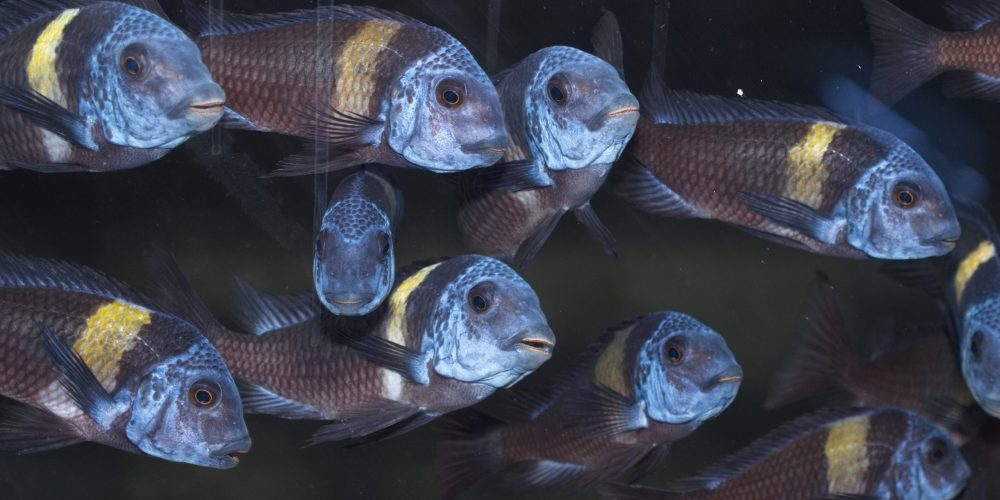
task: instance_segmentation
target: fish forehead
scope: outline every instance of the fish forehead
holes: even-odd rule
[[[375,204],[367,199],[356,197],[351,197],[334,203],[328,211],[324,221],[324,227],[331,225],[337,228],[342,236],[349,241],[358,241],[373,228],[388,227],[390,222],[387,215]]]
[[[960,304],[966,302],[963,295],[968,284],[975,274],[984,268],[984,264],[996,260],[996,252],[994,242],[988,239],[984,239],[977,244],[972,250],[960,258],[952,280],[952,284],[955,291],[955,300]]]
[[[140,336],[145,326],[152,322],[152,312],[146,308],[122,301],[112,301],[100,306],[87,318],[85,326],[74,343],[73,348],[109,392],[113,392],[122,364],[122,360],[126,353],[132,350],[140,340]]]

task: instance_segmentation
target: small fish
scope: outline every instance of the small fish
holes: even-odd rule
[[[334,192],[317,236],[313,270],[313,278],[317,296],[325,308],[334,314],[345,315],[361,315],[370,313],[384,301],[392,287],[395,273],[394,236],[402,216],[402,193],[385,177],[370,170],[363,170],[345,178]]]
[[[946,13],[959,32],[944,32],[927,25],[906,13],[886,0],[861,0],[867,13],[875,54],[871,80],[871,91],[874,96],[891,105],[916,88],[941,73],[947,73],[944,83],[944,92],[948,97],[984,99],[1000,103],[1000,66],[995,56],[1000,46],[1000,0],[950,0],[944,4]]]
[[[715,219],[734,224],[766,240],[820,254],[855,258],[910,259],[942,255],[952,250],[961,232],[950,199],[940,179],[915,151],[890,133],[863,125],[849,124],[823,109],[773,102],[723,98],[666,89],[654,70],[641,96],[644,111],[631,146],[631,163],[618,169],[616,192],[641,210],[666,217]]]
[[[62,262],[0,254],[0,353],[4,376],[0,378],[0,394],[24,404],[2,416],[0,427],[0,449],[25,453],[49,450],[84,441],[92,441],[131,452],[213,468],[233,468],[239,460],[231,454],[249,451],[250,443],[237,386],[219,353],[195,326],[179,318],[153,309],[145,299],[127,286],[92,270]]]
[[[44,172],[98,172],[132,168],[157,160],[193,135],[213,127],[222,118],[225,95],[203,63],[197,46],[179,29],[150,11],[118,2],[10,0],[0,5],[0,69],[0,168],[21,168]]]
[[[590,205],[590,199],[603,184],[611,166],[619,157],[632,135],[638,118],[639,104],[622,79],[622,69],[609,63],[621,60],[621,38],[614,15],[608,11],[595,28],[594,45],[602,58],[565,46],[549,47],[534,53],[504,72],[498,88],[503,104],[510,144],[500,164],[487,170],[500,173],[506,180],[484,182],[492,188],[475,193],[459,212],[459,224],[468,248],[477,253],[498,256],[512,263],[521,247],[525,247],[520,263],[524,265],[536,254],[563,215],[570,210],[604,246],[607,253],[615,254],[613,237],[600,221]],[[506,187],[527,188],[531,185],[518,185],[516,180],[533,179],[534,185],[542,187],[514,192]]]
[[[444,414],[476,403],[500,388],[511,386],[549,359],[556,341],[531,287],[509,267],[494,259],[478,256],[459,256],[398,274],[399,282],[384,305],[369,316],[346,318],[323,314],[313,295],[267,296],[241,281],[237,282],[237,319],[244,334],[227,330],[216,321],[195,294],[174,261],[168,256],[153,257],[151,267],[162,281],[157,302],[200,325],[225,358],[240,386],[245,411],[291,419],[336,420],[313,434],[310,444],[351,439],[379,440],[407,432]]]
[[[189,22],[200,35],[197,40],[208,66],[228,94],[226,125],[249,130],[275,132],[317,141],[313,151],[287,158],[275,175],[304,175],[369,163],[420,168],[443,174],[494,164],[507,146],[502,109],[494,85],[463,45],[447,33],[399,13],[370,7],[338,5],[278,14],[242,15],[224,12],[219,15],[199,8],[189,9]]]
[[[899,409],[845,409],[822,411],[796,419],[776,429],[743,449],[693,477],[671,483],[666,490],[615,485],[607,487],[607,497],[619,499],[664,499],[687,498],[721,499],[776,498],[814,499],[825,498],[876,498],[944,500],[956,497],[970,478],[971,472],[960,451],[941,430],[914,413]]]
[[[659,311],[612,329],[594,344],[588,354],[554,384],[539,391],[514,391],[500,417],[506,424],[481,416],[478,421],[456,422],[451,431],[452,439],[443,446],[441,455],[446,478],[446,496],[453,496],[494,473],[500,473],[505,484],[515,488],[542,487],[580,487],[629,475],[634,479],[654,469],[665,457],[672,442],[689,435],[705,421],[718,415],[734,400],[743,374],[722,336],[686,314]]]
[[[963,380],[957,357],[946,355],[954,350],[945,326],[935,326],[920,332],[907,332],[905,337],[882,342],[885,347],[868,359],[859,356],[849,340],[849,326],[837,300],[834,287],[824,275],[820,275],[808,302],[799,346],[785,366],[776,373],[764,408],[776,408],[804,398],[829,392],[844,393],[847,405],[861,407],[896,407],[913,411],[942,427],[960,424],[974,402]],[[875,332],[887,337],[886,332]]]

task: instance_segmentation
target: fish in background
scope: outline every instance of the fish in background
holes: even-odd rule
[[[672,442],[687,436],[707,420],[717,416],[735,399],[743,373],[721,335],[688,315],[675,312],[658,312],[622,324],[600,338],[572,369],[564,373],[555,383],[539,390],[515,390],[498,413],[500,420],[472,413],[454,420],[448,440],[442,444],[440,455],[445,476],[446,496],[454,496],[488,476],[500,473],[504,484],[516,489],[551,487],[582,488],[597,482],[628,476],[635,479],[654,469],[666,456]]]
[[[975,98],[1000,102],[1000,64],[996,57],[1000,44],[1000,0],[949,0],[944,3],[944,8],[952,25],[961,31],[955,32],[944,32],[927,25],[906,13],[886,0],[861,0],[866,10],[875,54],[871,79],[872,94],[887,104],[892,104],[938,74],[947,73],[944,83],[945,96],[960,98]]]
[[[555,339],[532,288],[509,267],[494,259],[478,256],[459,256],[397,273],[399,282],[383,307],[362,318],[343,318],[323,313],[312,294],[268,296],[237,280],[236,314],[242,334],[221,327],[197,296],[171,256],[160,251],[148,258],[154,276],[160,278],[157,301],[200,325],[228,363],[240,387],[245,411],[290,419],[336,420],[314,433],[309,444],[362,438],[372,441],[398,435],[432,421],[442,414],[475,404],[499,388],[510,387],[550,358]]]
[[[770,410],[805,398],[831,393],[844,397],[842,402],[856,407],[897,407],[912,411],[944,428],[961,433],[967,432],[966,425],[975,425],[971,418],[974,401],[965,384],[957,357],[950,354],[955,350],[944,326],[933,326],[896,335],[889,331],[874,332],[882,343],[869,358],[861,357],[851,344],[849,326],[837,300],[834,287],[825,275],[819,274],[803,315],[804,322],[798,347],[783,367],[776,372],[764,406]]]
[[[847,123],[822,108],[746,99],[730,99],[667,89],[654,70],[640,97],[644,110],[630,148],[629,162],[616,169],[615,192],[641,210],[664,217],[717,219],[735,225],[766,240],[815,253],[852,258],[911,259],[942,255],[952,250],[961,232],[949,196],[937,175],[910,147],[889,133],[864,125]]]
[[[0,364],[4,369],[0,382],[0,394],[22,404],[0,416],[0,449],[22,453],[44,451],[89,441],[136,453],[213,468],[232,468],[239,462],[233,454],[249,451],[250,443],[237,386],[218,351],[195,326],[177,317],[159,311],[133,289],[96,271],[64,262],[0,254]]]
[[[212,12],[188,3],[188,22],[199,35],[197,39],[206,63],[228,94],[225,126],[290,135],[316,141],[302,154],[287,158],[275,175],[305,175],[369,163],[419,168],[442,174],[490,165],[499,160],[507,145],[501,106],[494,86],[466,48],[449,34],[399,13],[370,7],[341,5],[274,14],[243,15],[223,12],[215,19]]]
[[[618,158],[634,132],[639,104],[622,79],[621,36],[613,14],[607,11],[595,27],[594,45],[599,57],[565,46],[549,47],[536,52],[502,73],[497,86],[503,106],[510,144],[499,164],[489,170],[506,177],[506,181],[484,182],[492,189],[481,189],[463,204],[458,216],[459,226],[468,248],[477,253],[498,256],[512,263],[523,246],[519,264],[523,266],[534,257],[564,214],[571,210],[610,255],[616,254],[614,238],[601,222],[590,205],[590,199],[603,184],[612,165]],[[533,178],[539,188],[513,191],[507,187],[520,188],[518,181]]]
[[[9,0],[0,4],[0,168],[21,168],[44,172],[100,172],[137,167],[158,159],[189,138],[214,126],[222,118],[225,95],[203,64],[198,48],[182,31],[158,15],[138,7],[117,2]],[[149,2],[152,9],[161,12],[155,2]]]
[[[392,288],[395,272],[394,237],[403,213],[402,194],[390,179],[372,170],[365,169],[346,177],[335,190],[323,218],[316,240],[313,271],[313,279],[317,295],[324,308],[337,315],[361,315],[370,313],[384,301]]]
[[[717,499],[774,498],[881,498],[942,500],[956,497],[970,478],[970,470],[959,450],[942,431],[916,414],[902,409],[840,409],[822,411],[801,417],[781,426],[732,455],[692,477],[675,481],[666,490],[618,485],[606,486],[606,497],[618,499],[658,499],[693,498]]]

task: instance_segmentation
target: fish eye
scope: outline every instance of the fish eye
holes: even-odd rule
[[[548,95],[551,100],[558,105],[562,106],[568,102],[569,95],[568,88],[565,76],[561,74],[557,74],[550,79],[548,83]]]
[[[215,406],[219,399],[219,389],[213,384],[202,382],[198,382],[191,386],[189,390],[189,400],[197,407],[207,409]]]
[[[919,193],[916,187],[907,183],[901,183],[896,185],[893,191],[893,200],[896,205],[902,208],[909,208],[915,205],[919,199]]]
[[[938,464],[948,456],[948,449],[945,442],[939,438],[935,438],[930,441],[926,456],[929,464]]]
[[[121,61],[121,67],[125,72],[129,76],[134,78],[140,76],[142,70],[142,66],[138,59],[134,56],[124,56]]]
[[[684,357],[684,351],[682,347],[675,342],[668,342],[664,348],[664,354],[668,362],[673,365],[681,363]]]
[[[462,104],[465,93],[464,85],[456,79],[444,79],[438,86],[436,90],[438,102],[445,107],[454,109]]]
[[[970,345],[969,349],[973,360],[977,362],[981,361],[981,349],[982,337],[983,335],[980,331],[976,331],[973,335],[970,340]]]
[[[494,286],[491,282],[485,282],[477,285],[470,290],[468,297],[468,304],[476,314],[482,314],[488,311],[492,305],[492,301]]]

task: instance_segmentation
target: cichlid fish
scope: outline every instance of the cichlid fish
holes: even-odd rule
[[[675,481],[666,491],[640,487],[608,486],[608,497],[622,499],[673,499],[677,498],[744,499],[792,498],[801,499],[840,498],[888,498],[906,500],[944,500],[956,497],[970,478],[970,470],[961,453],[942,431],[916,414],[900,409],[849,409],[822,411],[793,420],[755,441],[745,448],[691,478]]]
[[[160,312],[127,286],[90,269],[61,262],[0,254],[0,354],[5,375],[0,378],[0,394],[24,404],[5,416],[0,428],[0,449],[22,452],[37,452],[89,441],[169,460],[216,468],[231,468],[239,462],[232,454],[249,451],[250,443],[238,389],[220,354],[195,326],[172,315]]]
[[[941,73],[947,73],[944,83],[944,93],[949,97],[986,99],[1000,103],[1000,64],[996,57],[1000,42],[1000,0],[950,0],[944,3],[944,8],[953,25],[961,31],[957,32],[944,32],[927,25],[906,13],[886,0],[862,0],[867,14],[875,55],[871,79],[871,91],[874,96],[891,105],[916,88]]]
[[[117,2],[9,0],[0,5],[0,168],[21,168],[45,172],[108,171],[136,167],[158,159],[193,135],[213,127],[222,118],[225,95],[206,69],[196,45],[178,28],[147,10]]]
[[[507,144],[502,111],[494,85],[462,44],[445,32],[399,13],[368,7],[339,5],[332,7],[278,14],[244,15],[223,12],[216,24],[207,10],[189,10],[189,22],[200,34],[199,43],[208,66],[228,94],[226,125],[250,130],[275,132],[310,139],[332,148],[329,158],[315,152],[288,158],[275,175],[304,175],[367,163],[414,167],[444,174],[489,165],[499,160]]]
[[[196,296],[173,260],[164,256],[154,260],[156,275],[169,281],[161,301],[202,326],[226,360],[240,385],[245,411],[292,419],[336,420],[313,434],[310,444],[358,438],[381,439],[414,429],[445,413],[474,404],[503,387],[509,387],[547,361],[556,341],[531,287],[510,268],[497,260],[478,256],[459,256],[419,268],[410,274],[400,273],[399,282],[384,306],[371,315],[349,321],[322,313],[312,294],[293,296],[267,296],[241,281],[237,281],[237,315],[241,329],[252,334],[231,332],[218,324]],[[356,331],[359,323],[368,329],[360,336],[352,336]]]
[[[499,165],[491,169],[516,179],[535,178],[536,189],[513,191],[505,187],[508,182],[487,182],[493,189],[481,189],[464,204],[458,215],[459,225],[467,246],[476,253],[499,256],[512,263],[520,247],[525,246],[520,262],[523,266],[536,254],[563,215],[571,210],[610,254],[614,254],[614,239],[595,214],[589,200],[603,184],[611,167],[633,134],[638,117],[639,104],[622,79],[620,34],[613,14],[607,12],[595,28],[594,45],[600,58],[570,47],[559,46],[546,48],[532,54],[504,73],[498,85],[510,144]]]
[[[394,250],[394,235],[402,217],[402,193],[385,177],[368,169],[346,177],[337,188],[323,217],[321,227],[316,239],[313,272],[314,285],[320,301],[327,310],[338,315],[363,315],[371,312],[385,300],[394,282],[395,267]]]
[[[848,124],[823,109],[772,102],[722,98],[666,89],[654,71],[641,97],[645,115],[640,119],[631,148],[632,164],[616,170],[621,174],[615,191],[642,210],[666,217],[715,219],[734,224],[764,239],[816,253],[855,258],[912,259],[945,254],[953,248],[961,232],[948,195],[940,179],[915,151],[891,134],[868,126]]]
[[[547,389],[536,391],[516,391],[507,403],[511,409],[501,411],[503,423],[488,420],[457,422],[441,452],[446,479],[446,496],[452,496],[490,475],[500,472],[505,484],[516,488],[539,487],[579,487],[628,475],[634,479],[654,469],[666,455],[672,442],[687,436],[707,420],[719,415],[735,398],[743,373],[721,335],[686,314],[661,311],[624,324],[600,338],[578,364]]]

